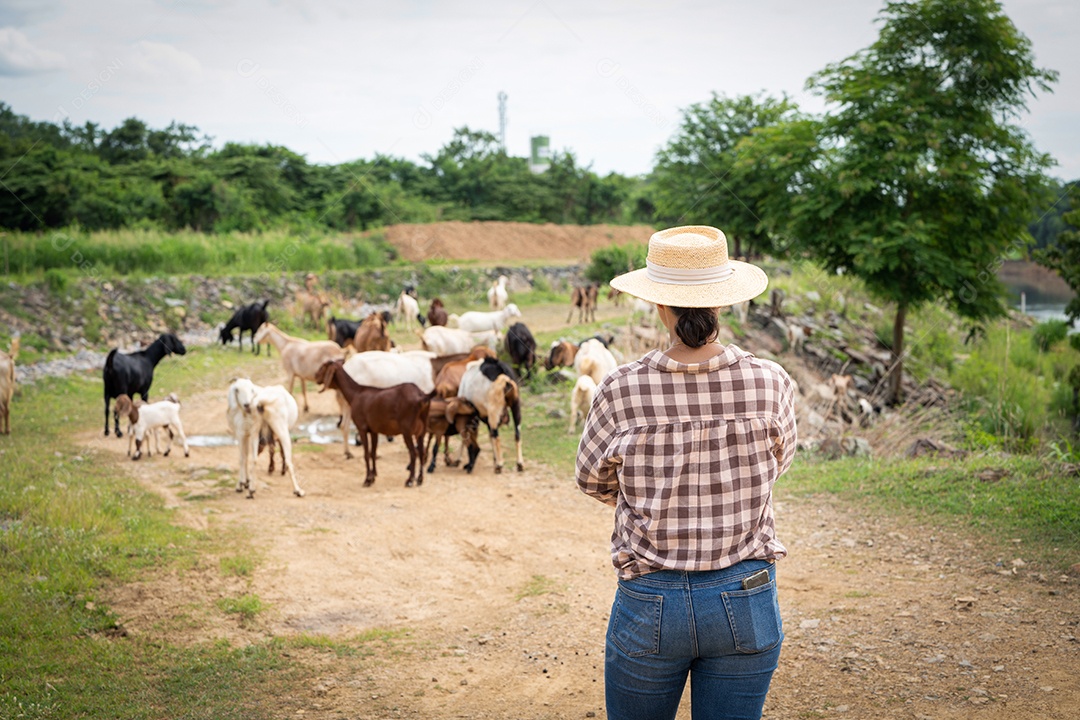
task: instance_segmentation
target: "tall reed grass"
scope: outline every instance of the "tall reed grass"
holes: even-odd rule
[[[50,271],[78,271],[102,275],[161,274],[197,273],[211,275],[292,271],[314,271],[382,266],[394,258],[394,250],[378,235],[366,236],[280,229],[254,233],[236,232],[208,234],[191,231],[168,232],[142,229],[131,229],[90,232],[73,228],[43,233],[8,232],[0,240],[4,274],[29,278]]]

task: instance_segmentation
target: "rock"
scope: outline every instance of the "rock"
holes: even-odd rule
[[[817,629],[820,624],[820,619],[809,619],[803,620],[800,624],[800,629]]]
[[[870,457],[872,453],[870,444],[866,439],[859,437],[846,437],[841,441],[841,445],[845,453],[850,456],[857,457]]]
[[[838,440],[834,438],[827,438],[821,442],[818,452],[829,459],[837,459],[844,455],[845,451]]]

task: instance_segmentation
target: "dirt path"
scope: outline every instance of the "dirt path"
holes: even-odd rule
[[[241,643],[303,633],[348,639],[373,629],[397,629],[407,633],[367,660],[357,675],[330,666],[304,695],[283,698],[273,717],[338,718],[603,718],[603,635],[616,581],[608,557],[611,511],[577,492],[572,481],[530,461],[525,472],[494,475],[487,450],[473,475],[442,467],[419,488],[403,488],[405,456],[401,442],[380,444],[380,476],[374,487],[361,488],[362,458],[343,461],[341,445],[297,444],[297,465],[307,497],[293,498],[288,478],[266,476],[262,460],[255,500],[233,493],[236,448],[195,448],[190,457],[152,458],[124,466],[179,509],[179,521],[248,535],[263,559],[251,577],[223,578],[216,559],[174,575],[116,588],[110,602],[130,633],[163,636],[174,642],[203,642],[218,637]],[[787,640],[766,708],[767,718],[1080,718],[1079,604],[1074,580],[1033,574],[1023,565],[1024,547],[998,563],[959,534],[897,518],[866,517],[825,499],[781,497],[777,507],[777,530],[791,552],[778,571]],[[190,435],[225,434],[223,389],[185,399],[185,422]],[[255,593],[269,608],[247,627],[213,608],[215,599]],[[336,412],[328,395],[313,395],[312,416]],[[266,364],[256,382],[280,381],[274,365]],[[104,446],[120,459],[125,447],[117,441]]]

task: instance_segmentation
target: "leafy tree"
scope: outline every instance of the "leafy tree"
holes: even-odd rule
[[[1040,250],[1048,248],[1056,244],[1061,233],[1068,229],[1068,225],[1062,216],[1068,211],[1069,204],[1065,200],[1072,193],[1080,192],[1080,179],[1063,184],[1054,183],[1049,190],[1052,203],[1049,207],[1039,206],[1034,214],[1035,220],[1029,224],[1029,230],[1034,240],[1034,247]]]
[[[681,127],[658,154],[652,177],[657,214],[669,224],[680,224],[691,218],[706,218],[711,223],[720,226],[733,241],[735,256],[742,256],[744,241],[750,251],[769,252],[780,248],[762,220],[764,199],[783,190],[770,172],[763,172],[759,163],[737,162],[755,130],[800,118],[795,104],[786,98],[743,96],[728,98],[714,93],[711,101],[692,105],[684,111]]]
[[[895,305],[890,393],[892,402],[901,402],[905,320],[909,311],[931,302],[944,304],[975,323],[1005,313],[1003,288],[996,277],[997,266],[1011,247],[1025,247],[1030,240],[1026,227],[1032,207],[1042,200],[1050,158],[1036,151],[1016,120],[1036,90],[1048,91],[1057,73],[1036,67],[1030,41],[1018,31],[995,0],[919,0],[886,4],[880,36],[871,46],[813,76],[807,83],[834,108],[819,121],[797,122],[766,130],[750,154],[771,165],[785,181],[790,193],[765,208],[773,218],[787,217],[790,233],[829,270],[843,270],[862,279],[873,294]]]
[[[1080,207],[1064,213],[1062,220],[1064,229],[1058,236],[1056,244],[1035,253],[1035,259],[1041,264],[1057,272],[1067,283],[1075,294],[1066,307],[1066,313],[1072,322],[1080,318],[1080,228]],[[1074,193],[1080,193],[1080,186],[1072,184],[1069,189]],[[1064,206],[1069,207],[1071,203],[1066,202]]]
[[[103,135],[98,145],[98,150],[101,157],[111,164],[122,164],[142,160],[148,157],[151,151],[148,141],[148,127],[144,122],[133,117],[127,119],[119,126]]]

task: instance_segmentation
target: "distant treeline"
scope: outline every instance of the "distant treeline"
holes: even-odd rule
[[[611,173],[602,177],[579,164],[571,152],[555,153],[545,173],[530,172],[527,159],[507,155],[493,134],[461,127],[435,155],[424,155],[422,164],[385,155],[333,165],[314,164],[283,146],[228,143],[216,151],[196,127],[175,122],[163,129],[153,129],[135,117],[108,131],[91,121],[82,126],[33,121],[0,101],[0,229],[31,231],[62,228],[88,230],[125,229],[230,233],[285,228],[300,232],[361,231],[397,223],[448,220],[485,220],[569,224],[671,224],[683,219],[662,201],[665,189],[675,184],[663,162],[677,142],[661,153],[658,168],[644,179]],[[1029,228],[1037,249],[1053,246],[1067,225],[1062,219],[1078,181],[1058,185],[1057,204],[1033,210]]]
[[[196,127],[175,123],[156,130],[133,117],[109,131],[89,122],[82,126],[33,121],[0,102],[0,228],[29,231],[75,226],[88,230],[128,228],[173,230],[187,228],[203,232],[251,231],[283,226],[351,231],[399,223],[444,220],[488,220],[577,224],[651,222],[652,206],[644,194],[645,181],[612,173],[602,177],[578,164],[572,152],[555,153],[547,172],[531,173],[527,159],[508,156],[491,133],[461,128],[435,155],[425,155],[423,164],[384,155],[335,165],[311,164],[302,156],[282,146],[227,143],[216,151]]]

